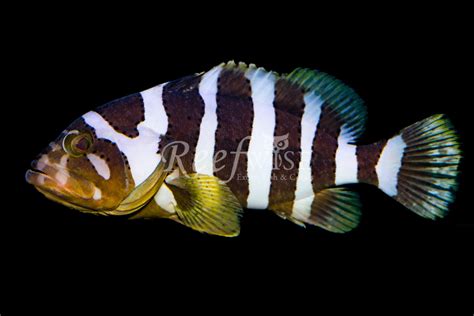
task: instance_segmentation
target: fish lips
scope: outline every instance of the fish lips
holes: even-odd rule
[[[27,170],[25,177],[26,182],[33,185],[39,191],[49,198],[61,203],[66,202],[75,204],[83,200],[93,200],[95,185],[91,182],[76,175],[68,169],[66,174],[64,169],[63,171],[48,164],[46,165],[43,164],[41,170],[38,167],[37,161],[33,161],[31,165],[32,168]]]

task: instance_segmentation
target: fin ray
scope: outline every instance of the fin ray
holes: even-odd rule
[[[320,71],[303,68],[298,68],[286,75],[280,75],[275,72],[266,70],[260,67],[257,68],[254,64],[237,63],[231,61],[220,65],[225,69],[243,72],[251,76],[257,74],[264,76],[274,76],[276,80],[285,80],[294,85],[301,87],[307,95],[313,94],[325,104],[329,109],[329,113],[335,114],[342,126],[342,132],[346,135],[348,142],[355,142],[363,132],[366,124],[367,111],[362,100],[354,90],[336,78],[330,75]]]
[[[342,132],[346,135],[349,142],[355,142],[363,132],[365,127],[367,114],[365,106],[362,100],[353,89],[346,85],[341,81],[330,75],[319,71],[301,68],[297,68],[284,78],[304,88],[307,92],[314,93],[323,100],[325,105],[329,107],[330,111],[335,114],[342,124]]]
[[[415,213],[423,217],[433,219],[444,217],[447,213],[449,206],[454,200],[454,193],[457,189],[458,182],[459,166],[462,157],[458,138],[449,120],[444,115],[438,114],[413,124],[400,132],[396,137],[401,137],[405,145],[396,184],[397,186],[396,195],[392,195],[396,200]]]
[[[240,233],[240,219],[242,212],[242,208],[237,199],[230,190],[227,185],[216,177],[194,173],[172,179],[167,184],[173,194],[176,201],[175,210],[177,214],[179,222],[189,227],[198,231],[216,235],[231,237],[236,236]]]
[[[326,230],[337,233],[345,233],[357,227],[360,221],[360,201],[357,193],[343,187],[336,187],[322,190],[315,194],[310,209],[301,209],[304,207],[298,205],[293,211],[292,217],[297,221],[303,222],[307,224],[318,226]]]

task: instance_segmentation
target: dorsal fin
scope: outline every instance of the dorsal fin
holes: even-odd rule
[[[364,103],[354,90],[338,79],[326,73],[314,70],[303,68],[297,68],[287,75],[280,75],[275,72],[266,70],[253,64],[237,63],[230,61],[219,65],[225,69],[244,72],[252,72],[257,71],[271,73],[278,79],[288,80],[292,83],[302,87],[306,93],[312,93],[323,101],[325,106],[328,106],[342,124],[342,131],[348,142],[353,143],[360,137],[365,128],[367,116],[367,112]]]
[[[266,70],[266,69],[262,67],[258,67],[254,64],[250,63],[249,65],[243,62],[234,63],[236,62],[232,60],[228,62],[220,64],[219,66],[223,67],[223,69],[238,71],[245,73],[252,73],[258,70],[260,72],[261,72],[274,75],[276,79],[282,78],[281,77],[277,72]]]
[[[284,76],[284,78],[304,88],[308,92],[312,92],[317,96],[323,100],[325,106],[329,107],[342,124],[342,130],[348,142],[355,142],[363,132],[365,127],[367,115],[365,106],[361,98],[357,95],[355,91],[336,78],[323,72],[301,68],[297,68],[288,75]]]
[[[248,64],[241,62],[236,63],[234,62],[236,61],[232,60],[226,63],[223,63],[219,66],[221,66],[225,69],[239,71],[245,72],[249,70],[250,69],[257,69],[256,65],[254,64]]]

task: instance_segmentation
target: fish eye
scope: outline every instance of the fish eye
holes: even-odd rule
[[[72,130],[74,131],[69,131],[63,139],[63,149],[69,154],[74,157],[79,157],[84,155],[88,153],[91,149],[93,140],[91,135],[88,133],[82,133],[76,130]]]

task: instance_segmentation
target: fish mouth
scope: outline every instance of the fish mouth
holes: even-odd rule
[[[25,178],[26,182],[33,185],[34,187],[48,198],[64,204],[64,202],[76,204],[82,200],[89,200],[93,198],[94,190],[95,186],[89,181],[81,177],[66,169],[58,168],[54,165],[49,163],[39,162],[35,160],[31,163],[31,167],[26,171]]]
[[[29,169],[28,169],[26,173],[25,178],[29,184],[34,184],[29,181],[32,181],[32,176],[35,175],[41,175],[46,176],[48,175],[44,172],[40,170],[33,168]]]
[[[73,203],[77,200],[88,199],[81,196],[75,192],[60,184],[55,178],[43,171],[33,168],[32,169],[28,169],[25,175],[25,179],[28,183],[33,185],[35,188],[37,190],[47,198],[53,201],[61,204],[67,207],[78,210],[82,212],[96,214],[97,212],[95,210]]]
[[[34,185],[35,187],[44,185],[44,181],[47,179],[50,181],[56,182],[53,177],[52,177],[43,171],[33,168],[32,169],[28,169],[25,175],[25,179],[27,183]]]

